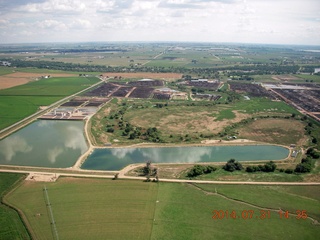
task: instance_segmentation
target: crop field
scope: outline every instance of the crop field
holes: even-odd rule
[[[19,72],[15,71],[14,73],[10,68],[10,73],[9,70],[5,71],[5,69],[1,70],[0,68],[0,89],[4,89],[25,84],[31,81],[34,81],[42,76],[50,75],[52,77],[69,77],[76,76],[75,74],[65,73],[54,73],[56,72],[50,73],[50,71],[46,72],[48,73],[43,73]]]
[[[50,78],[37,81],[7,89],[0,90],[0,130],[34,113],[38,110],[40,106],[46,106],[55,102],[64,97],[86,88],[99,81],[97,78],[85,78],[74,77],[70,78]]]
[[[19,216],[17,212],[5,205],[0,202],[0,239],[30,239],[28,233]],[[12,173],[0,173],[0,197],[2,202],[4,196],[12,187],[24,175]]]
[[[34,113],[38,110],[40,106],[46,106],[58,101],[62,97],[55,97],[47,96],[49,97],[39,96],[0,96],[0,129],[2,129],[13,124]]]
[[[196,185],[175,183],[150,183],[134,181],[90,179],[61,178],[57,182],[46,184],[54,218],[58,234],[60,239],[106,239],[208,239],[217,238],[240,239],[283,239],[287,237],[291,239],[316,239],[320,231],[319,225],[314,225],[311,219],[297,219],[295,215],[280,218],[279,209],[295,214],[299,210],[304,210],[309,217],[319,221],[320,217],[319,213],[320,207],[319,187],[255,186],[232,186],[200,184]],[[20,187],[7,197],[9,202],[23,211],[32,227],[37,239],[54,239],[43,191],[43,183],[25,182]],[[228,217],[214,218],[214,210],[229,211]],[[236,218],[229,217],[232,210],[236,212]],[[248,211],[254,214],[246,217]],[[266,211],[264,216],[261,210]]]
[[[97,78],[72,77],[65,78],[54,78],[42,79],[38,81],[34,81],[24,85],[8,89],[4,89],[0,91],[0,95],[13,96],[34,96],[38,95],[47,96],[65,96],[70,95],[87,87],[93,84],[98,82]]]

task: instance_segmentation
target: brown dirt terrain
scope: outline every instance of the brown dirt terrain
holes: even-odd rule
[[[298,80],[301,78],[294,77],[296,76],[288,75],[274,75],[273,74],[272,79],[279,81],[291,81]]]
[[[202,133],[208,133],[206,132],[215,133],[219,133],[223,128],[232,123],[238,122],[248,117],[248,115],[234,111],[236,117],[233,119],[227,119],[220,121],[215,121],[216,118],[209,114],[213,114],[206,111],[198,112],[185,112],[177,113],[174,115],[169,115],[164,113],[159,115],[157,119],[154,119],[154,112],[140,114],[140,115],[135,117],[130,121],[132,125],[143,127],[156,125],[155,126],[160,129],[160,131],[173,133],[176,134],[182,134],[195,132]]]
[[[182,77],[182,74],[174,73],[142,73],[144,72],[138,73],[124,73],[120,72],[118,73],[108,72],[103,74],[104,77],[113,77],[117,76],[117,77],[121,76],[123,78],[142,78],[161,79],[178,79]]]
[[[258,141],[283,144],[292,144],[303,145],[307,139],[306,138],[304,132],[304,124],[296,120],[290,119],[259,119],[242,128],[239,133],[242,138]]]
[[[49,75],[52,77],[65,77],[78,76],[75,74],[69,74],[61,73],[63,74],[55,73],[30,73],[20,72],[17,72],[9,74],[1,76],[0,77],[0,89],[4,89],[9,88],[16,86],[25,84],[33,80],[42,76]]]
[[[104,127],[102,123],[101,124],[101,120],[104,116],[108,116],[111,110],[111,108],[106,108],[101,112],[97,114],[96,115],[96,124],[91,128],[97,133],[99,133],[95,142],[97,142],[94,144],[103,143],[107,143],[108,141],[108,136],[103,129]]]

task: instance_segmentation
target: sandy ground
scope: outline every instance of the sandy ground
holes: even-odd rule
[[[0,89],[4,89],[9,88],[20,85],[25,84],[42,76],[49,75],[52,77],[65,77],[78,76],[75,74],[70,74],[60,73],[62,74],[54,73],[28,73],[20,72],[16,72],[14,73],[9,74],[1,76],[0,77]]]
[[[251,140],[245,139],[236,139],[234,140],[228,140],[230,141],[222,140],[204,140],[200,142],[203,144],[230,144],[237,143],[235,144],[240,143],[254,143],[256,142]]]
[[[36,173],[32,172],[27,176],[26,180],[28,181],[45,182],[54,182],[59,178],[59,174],[41,173]]]

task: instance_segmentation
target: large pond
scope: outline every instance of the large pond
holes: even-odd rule
[[[239,161],[250,161],[273,160],[280,160],[286,158],[289,153],[288,149],[280,146],[270,145],[248,145],[246,146],[216,146],[194,147],[174,147],[152,148],[131,148],[95,149],[83,164],[81,168],[93,170],[119,170],[130,164],[139,163],[144,163],[149,160],[154,163],[187,163],[210,162],[225,162],[233,158]]]
[[[80,121],[64,121],[40,120],[33,123],[0,141],[0,164],[7,165],[36,166],[43,167],[64,168],[73,166],[79,157],[88,149],[83,133],[84,122]]]

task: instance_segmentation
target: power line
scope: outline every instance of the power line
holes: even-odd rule
[[[51,205],[50,203],[48,194],[46,186],[44,186],[44,189],[43,189],[45,193],[46,199],[46,203],[49,210],[49,213],[51,222],[52,230],[54,234],[55,239],[58,240],[59,240],[58,232],[56,226],[52,210]]]

